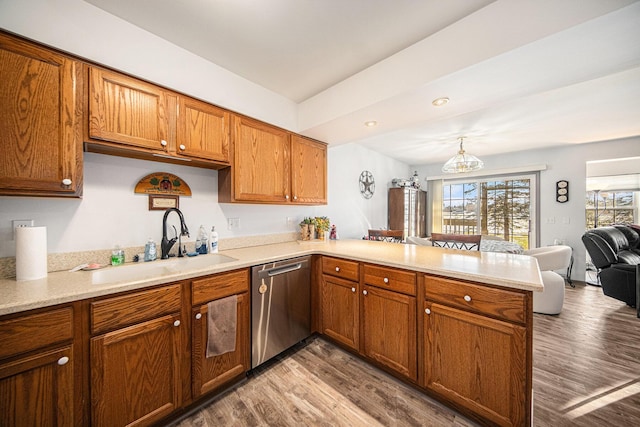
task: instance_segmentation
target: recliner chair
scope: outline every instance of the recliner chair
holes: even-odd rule
[[[637,276],[636,271],[640,262],[640,235],[631,227],[620,225],[614,226],[607,226],[589,230],[582,236],[583,243],[593,263],[598,270],[598,277],[604,294],[624,302],[631,307],[637,307]]]

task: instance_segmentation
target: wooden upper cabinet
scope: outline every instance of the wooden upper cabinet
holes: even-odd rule
[[[119,143],[137,147],[161,151],[168,151],[169,127],[166,93],[161,88],[121,74],[94,67],[89,67],[89,138]]]
[[[290,184],[289,180],[290,166],[290,136],[288,132],[252,119],[239,116],[233,116],[232,138],[234,146],[234,159],[231,171],[225,173],[232,173],[233,201],[261,203],[286,203],[290,198]],[[221,184],[229,177],[223,177]]]
[[[327,149],[326,145],[297,135],[292,135],[291,140],[291,176],[292,198],[294,203],[315,204],[327,204]]]
[[[230,115],[228,111],[191,98],[180,96],[178,100],[177,133],[177,154],[179,155],[223,162],[229,162]]]
[[[83,80],[81,76],[81,64],[60,54],[5,34],[0,34],[0,132],[3,149],[0,158],[0,195],[80,196],[82,192],[82,130],[81,109]]]
[[[326,184],[327,180],[326,169],[326,145],[291,133],[282,129],[255,120],[240,116],[233,116],[232,121],[231,144],[233,148],[233,163],[230,169],[221,170],[219,174],[219,202],[287,204],[326,204]]]
[[[229,151],[230,113],[223,109],[195,99],[175,93],[155,85],[112,71],[90,66],[89,69],[87,150],[102,153],[218,169],[229,165]]]

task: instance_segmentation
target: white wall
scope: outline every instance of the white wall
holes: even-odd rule
[[[574,257],[575,261],[572,277],[578,280],[584,280],[586,252],[580,238],[585,230],[586,161],[631,157],[640,155],[640,138],[627,138],[629,139],[616,140],[549,149],[532,150],[487,157],[482,157],[486,170],[522,167],[529,165],[547,164],[547,169],[540,172],[539,194],[540,192],[539,209],[540,214],[539,221],[540,240],[538,246],[550,245],[557,239],[563,240],[574,249]],[[559,204],[555,199],[555,185],[558,180],[569,180],[569,202]],[[442,163],[412,167],[418,171],[421,177],[442,175],[441,169]]]
[[[141,178],[153,172],[167,172],[175,174],[187,182],[193,193],[191,197],[180,197],[180,208],[184,215],[191,234],[189,241],[194,241],[201,223],[209,230],[213,224],[218,229],[220,238],[281,233],[299,230],[297,225],[304,216],[328,216],[337,227],[341,238],[361,238],[369,227],[386,227],[387,200],[386,195],[387,184],[396,176],[405,176],[408,169],[406,165],[355,145],[345,145],[329,151],[328,205],[303,207],[233,204],[221,204],[217,203],[218,171],[90,153],[84,153],[84,195],[82,199],[39,198],[31,197],[0,197],[0,257],[15,256],[15,244],[12,236],[11,219],[33,219],[36,225],[47,226],[49,254],[111,248],[116,244],[126,247],[143,245],[150,236],[159,243],[162,233],[162,211],[148,211],[148,196],[134,193],[134,187]],[[378,188],[373,198],[367,201],[359,194],[358,177],[363,168],[372,171],[377,180]],[[227,230],[227,218],[240,218],[240,229]],[[171,214],[169,222],[179,228],[176,214]],[[294,224],[287,224],[287,218],[292,218]]]
[[[17,197],[0,197],[0,257],[13,256],[15,252],[11,223],[12,219],[33,219],[36,225],[48,226],[48,252],[55,253],[111,248],[115,243],[124,246],[142,246],[148,237],[160,241],[163,212],[148,210],[147,196],[133,194],[133,189],[138,180],[149,173],[163,171],[178,175],[189,184],[193,192],[193,197],[180,197],[180,208],[184,213],[193,241],[200,225],[216,225],[221,238],[240,236],[279,233],[298,230],[297,223],[305,216],[326,215],[336,224],[341,238],[361,238],[369,227],[386,227],[387,204],[386,187],[392,178],[409,174],[408,166],[355,145],[347,145],[329,150],[328,206],[312,207],[217,204],[217,171],[88,153],[84,153],[84,199],[66,199]],[[0,27],[23,36],[201,99],[293,131],[297,131],[297,105],[290,101],[97,8],[81,0],[0,0]],[[377,179],[378,189],[373,198],[365,201],[358,192],[358,176],[363,169],[371,170]],[[240,230],[226,230],[227,218],[240,218]],[[287,218],[293,218],[293,224],[287,224]]]
[[[181,92],[290,130],[297,131],[297,106],[294,102],[234,74],[181,48],[81,0],[0,0],[0,27],[28,38]]]
[[[391,185],[391,181],[395,178],[408,178],[410,168],[405,164],[356,144],[348,144],[329,148],[329,205],[332,223],[337,225],[340,238],[353,238],[360,239],[367,234],[368,229],[388,228],[387,194],[387,190]],[[370,171],[374,176],[376,188],[374,194],[370,199],[365,199],[359,192],[359,176],[364,169]]]

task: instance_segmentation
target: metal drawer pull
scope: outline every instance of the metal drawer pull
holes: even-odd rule
[[[162,146],[167,146],[167,141],[165,140],[161,140],[160,142]]]
[[[354,287],[351,288],[351,289],[354,294],[356,292],[356,288]]]
[[[366,295],[368,294],[367,290],[363,290],[363,295],[367,296]]]
[[[472,299],[469,295],[466,295],[465,294],[464,299],[466,302],[470,302]]]
[[[69,357],[65,356],[63,357],[62,357],[57,361],[58,365],[62,366],[68,363],[69,361]]]
[[[176,327],[177,327],[181,324],[180,320],[175,320],[177,321],[174,321],[173,325]]]
[[[386,283],[384,284],[389,283],[389,279],[385,277],[383,280],[383,282]]]
[[[72,180],[68,178],[66,178],[62,180],[62,184],[66,186],[68,186],[72,184]]]
[[[340,267],[335,267],[335,271],[338,272],[340,271]]]
[[[202,315],[201,313],[197,313],[195,316],[195,317],[197,320],[201,319]]]
[[[426,310],[425,308],[425,313],[428,315],[432,314],[431,313],[431,311],[428,307]]]

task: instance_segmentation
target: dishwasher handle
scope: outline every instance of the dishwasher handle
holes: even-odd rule
[[[272,277],[288,273],[299,270],[306,266],[308,262],[306,259],[302,261],[296,262],[259,271],[258,276],[261,278],[268,277]]]

